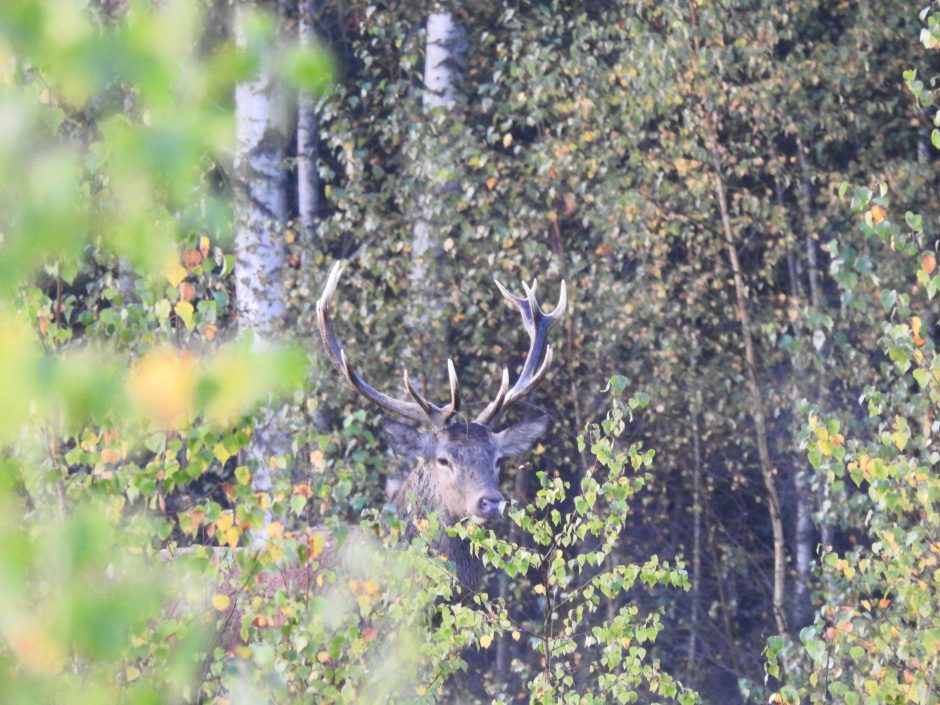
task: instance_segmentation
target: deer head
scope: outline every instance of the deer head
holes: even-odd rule
[[[421,395],[411,383],[407,370],[402,374],[409,401],[393,398],[373,388],[353,368],[333,332],[330,307],[343,266],[337,262],[332,270],[317,305],[320,334],[332,365],[352,388],[390,414],[417,423],[412,425],[389,419],[385,420],[385,431],[393,451],[413,464],[413,469],[390,497],[400,512],[409,516],[419,511],[429,510],[441,513],[452,520],[467,518],[484,522],[499,515],[505,502],[498,486],[501,459],[527,452],[547,427],[549,422],[545,416],[516,424],[496,433],[491,428],[502,411],[526,396],[544,376],[552,362],[552,347],[546,344],[548,331],[563,315],[566,305],[566,286],[562,280],[559,301],[552,313],[544,313],[535,298],[536,282],[530,287],[524,284],[525,297],[514,296],[497,281],[496,285],[505,298],[518,308],[530,340],[528,355],[516,382],[510,386],[508,369],[504,368],[498,393],[473,420],[453,420],[461,405],[459,382],[452,360],[447,360],[450,402],[438,406]]]

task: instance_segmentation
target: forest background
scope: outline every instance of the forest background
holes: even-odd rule
[[[466,3],[275,2],[270,3],[7,0],[0,7],[0,336],[0,702],[310,702],[434,701],[453,696],[456,669],[478,673],[489,698],[537,702],[940,702],[938,384],[936,132],[932,90],[940,28],[935,9],[898,2],[731,1]],[[521,418],[547,412],[554,425],[524,466],[503,469],[503,490],[520,509],[487,531],[468,531],[494,568],[476,599],[454,601],[459,588],[422,543],[370,557],[369,573],[322,588],[327,599],[283,592],[250,602],[240,624],[245,646],[227,651],[211,635],[230,598],[220,590],[207,610],[166,615],[167,600],[221,580],[211,560],[162,562],[160,549],[209,544],[251,547],[259,532],[269,540],[254,556],[262,573],[323,550],[298,538],[301,526],[388,522],[383,486],[394,462],[379,435],[380,418],[340,384],[317,341],[315,302],[332,263],[349,259],[336,311],[342,335],[365,377],[390,392],[406,364],[433,398],[444,390],[446,361],[453,358],[468,396],[481,403],[495,393],[501,365],[522,366],[522,330],[491,284],[539,278],[549,300],[565,278],[571,306],[554,339],[556,365]],[[540,541],[581,516],[590,529],[564,548]]]

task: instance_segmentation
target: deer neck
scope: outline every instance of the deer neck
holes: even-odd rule
[[[423,459],[419,459],[415,466],[403,481],[393,496],[392,501],[399,515],[407,524],[406,538],[412,538],[416,532],[416,522],[424,517],[430,512],[437,511],[438,515],[445,526],[454,523],[458,518],[443,509],[443,502],[433,477],[431,466]],[[432,544],[433,550],[455,563],[458,581],[471,588],[475,588],[479,583],[483,574],[482,562],[471,553],[468,542],[458,537],[447,536],[443,534]]]

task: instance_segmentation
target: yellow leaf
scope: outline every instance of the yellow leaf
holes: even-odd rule
[[[504,148],[508,148],[512,145],[513,138],[511,133],[507,133],[503,136],[502,143]]]
[[[325,537],[319,533],[315,533],[310,539],[311,558],[316,559],[322,554],[325,547]]]
[[[174,310],[179,317],[183,322],[187,329],[192,329],[193,325],[194,306],[188,301],[182,301],[182,300],[176,303]]]
[[[874,205],[870,210],[871,215],[873,220],[875,224],[882,222],[886,216],[886,210],[882,206],[878,205]]]
[[[18,659],[20,664],[37,675],[46,676],[54,676],[61,672],[66,662],[66,657],[56,640],[52,639],[47,630],[35,623],[26,623],[12,626],[9,633],[9,647]]]
[[[140,677],[141,673],[139,669],[133,665],[129,665],[125,670],[125,677],[127,682],[132,682],[136,680]]]
[[[489,648],[492,642],[492,636],[488,635],[483,635],[480,639],[480,645],[484,648]]]
[[[221,442],[217,442],[213,448],[213,452],[214,456],[218,459],[220,463],[225,464],[227,460],[231,457],[231,455],[224,446]]]
[[[318,652],[316,657],[318,662],[322,664],[326,664],[330,661],[330,657],[327,651],[323,651]]]
[[[227,512],[220,515],[218,519],[214,522],[218,530],[224,532],[234,525],[234,516],[231,512]]]
[[[210,240],[208,236],[202,235],[199,240],[199,249],[203,256],[204,257],[208,256],[210,248]]]
[[[546,590],[545,591],[545,586],[542,584],[536,584],[533,589],[536,594],[545,594]]]
[[[282,536],[284,533],[284,525],[278,521],[274,521],[267,525],[266,529],[268,536],[274,538]]]
[[[130,373],[127,382],[129,395],[141,410],[152,418],[161,426],[169,430],[180,428],[187,423],[191,415],[197,382],[196,366],[192,357],[169,348],[165,348],[152,351],[139,360]]]
[[[491,190],[495,187],[497,183],[497,179],[494,177],[489,177],[485,182],[488,189]]]
[[[231,548],[235,548],[238,544],[240,533],[239,528],[234,526],[223,532],[224,538],[224,543],[228,544]]]
[[[362,582],[362,587],[367,594],[373,595],[378,593],[380,589],[379,583],[370,579],[368,579]]]
[[[516,630],[514,630],[511,635],[513,640],[517,640],[516,641],[520,640],[521,636],[520,632]]]
[[[164,275],[172,287],[177,288],[187,275],[186,269],[182,266],[178,260],[174,257],[170,262],[168,262],[164,270]]]
[[[891,437],[894,443],[899,450],[903,451],[907,443],[907,438],[905,434],[899,431],[896,431],[892,433]]]
[[[224,611],[229,608],[230,603],[230,599],[227,595],[223,594],[217,594],[212,597],[211,601],[213,608],[220,612]]]
[[[423,685],[417,685],[415,688],[416,693],[420,696],[424,696],[427,692],[427,687]]]

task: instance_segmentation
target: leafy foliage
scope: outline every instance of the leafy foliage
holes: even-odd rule
[[[233,44],[227,3],[4,0],[0,9],[0,167],[8,177],[0,194],[0,482],[0,701],[171,701],[219,698],[356,701],[384,695],[404,701],[441,699],[468,670],[504,702],[692,701],[670,673],[715,702],[766,700],[761,647],[777,629],[769,597],[775,576],[756,421],[764,421],[789,556],[807,561],[782,577],[792,589],[785,634],[771,640],[785,699],[931,702],[936,659],[935,293],[934,190],[936,12],[926,11],[921,28],[904,3],[707,0],[643,5],[575,0],[514,6],[477,0],[448,8],[468,31],[465,72],[453,111],[420,108],[427,3],[323,3],[315,26],[334,46],[341,77],[332,93],[319,93],[334,70],[325,52],[293,46],[297,6],[251,16],[244,51]],[[408,549],[392,516],[371,513],[363,534],[379,536],[343,572],[327,562],[326,540],[302,529],[326,521],[339,533],[383,502],[383,475],[391,464],[374,433],[377,420],[341,391],[315,348],[314,302],[322,274],[338,257],[358,259],[336,320],[368,379],[388,380],[403,360],[433,390],[452,355],[473,399],[485,399],[503,364],[521,363],[515,313],[498,306],[489,278],[568,280],[574,309],[558,339],[551,391],[539,400],[556,420],[556,436],[533,453],[539,473],[506,473],[503,490],[521,502],[495,530],[429,523]],[[260,352],[236,332],[232,205],[233,87],[265,64],[290,86],[317,93],[324,216],[314,239],[289,223],[277,231],[287,252],[285,336],[304,343]],[[444,529],[472,541],[492,571],[484,593],[466,594],[427,546]],[[255,492],[245,452],[272,398],[289,436],[288,452],[266,459],[276,475],[271,491]],[[431,281],[412,280],[415,204],[424,204],[437,246],[428,253]],[[600,391],[615,369],[615,390],[646,389],[654,409],[625,425],[630,407]],[[306,560],[319,564],[316,590],[272,589],[269,581]],[[727,233],[737,246],[750,324],[741,326]],[[242,645],[215,643],[212,633],[235,603]],[[839,195],[841,182],[861,184],[850,192],[863,224],[855,228]],[[756,414],[743,379],[753,371],[766,404]],[[251,540],[269,514],[269,547],[258,553]],[[754,338],[755,362],[742,356],[744,334]],[[653,474],[639,438],[658,450]],[[902,70],[905,78],[916,104],[897,90]],[[818,542],[822,576],[811,576]],[[854,411],[861,396],[872,414]]]

